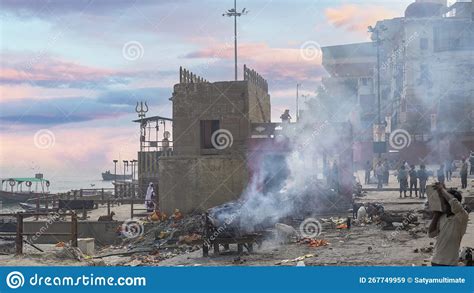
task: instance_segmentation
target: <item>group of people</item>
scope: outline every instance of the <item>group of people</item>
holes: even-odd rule
[[[407,197],[408,191],[411,198],[413,194],[417,197],[424,198],[426,193],[426,185],[430,174],[423,163],[420,166],[418,170],[415,165],[409,165],[405,160],[397,169],[397,178],[399,185],[400,197]],[[384,159],[377,162],[375,167],[372,167],[371,161],[367,161],[365,167],[365,184],[370,184],[371,172],[373,171],[376,178],[377,185],[377,189],[382,189],[383,185],[388,185],[389,181],[389,172],[390,168],[388,160]],[[474,151],[471,151],[468,157],[462,159],[459,171],[461,179],[461,188],[463,189],[467,188],[467,179],[468,175],[474,175]],[[436,170],[437,181],[443,184],[452,180],[452,174],[458,167],[453,160],[447,160]]]
[[[415,165],[409,166],[405,160],[398,171],[397,179],[399,184],[400,199],[402,196],[407,197],[407,192],[409,189],[409,196],[412,197],[414,192],[416,197],[418,197],[418,190],[420,198],[425,198],[426,190],[426,185],[429,175],[424,164],[421,164],[419,169],[417,171]],[[419,185],[419,190],[417,189]]]
[[[432,238],[436,236],[436,242],[433,253],[432,262],[432,266],[454,266],[458,265],[461,241],[466,231],[469,218],[468,212],[462,205],[462,196],[460,192],[455,189],[449,189],[445,187],[445,181],[451,181],[453,172],[459,170],[461,181],[461,188],[467,188],[467,178],[469,174],[474,176],[474,152],[471,152],[468,158],[463,158],[460,166],[451,161],[447,161],[439,167],[436,173],[437,181],[434,186],[435,189],[439,194],[442,201],[442,210],[438,211],[432,211],[433,216],[428,231],[428,236]],[[427,181],[432,173],[428,172],[425,165],[421,164],[418,169],[415,165],[409,165],[405,160],[398,168],[397,178],[399,183],[400,198],[409,196],[412,197],[414,192],[415,197],[425,198]],[[388,183],[388,163],[386,159],[383,161],[378,161],[374,169],[368,161],[365,169],[365,184],[370,183],[370,174],[373,169],[377,179],[377,186],[380,189],[384,183]]]
[[[377,188],[380,189],[383,187],[383,183],[388,185],[389,181],[389,172],[390,168],[389,165],[388,160],[385,159],[383,162],[379,161],[374,169],[374,173],[376,178],[377,178]],[[370,176],[372,169],[373,169],[371,164],[368,160],[365,167],[365,184],[369,184],[370,182]]]
[[[468,175],[474,175],[474,153],[472,150],[469,157],[461,159],[461,164],[459,172],[461,180],[461,188],[466,190],[467,186],[467,179]],[[452,173],[454,171],[456,171],[457,167],[453,162],[446,161],[448,162],[445,164],[441,164],[437,172],[437,178],[439,182],[443,184],[447,181],[451,181]]]

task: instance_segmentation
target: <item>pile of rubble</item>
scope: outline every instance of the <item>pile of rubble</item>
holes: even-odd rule
[[[171,258],[178,255],[192,252],[201,249],[202,239],[201,234],[203,229],[202,214],[194,214],[186,216],[175,216],[176,214],[168,219],[160,217],[158,221],[149,221],[144,223],[145,229],[145,233],[139,237],[133,238],[126,238],[123,240],[122,247],[126,247],[127,251],[135,257],[129,265],[153,264],[165,259]]]

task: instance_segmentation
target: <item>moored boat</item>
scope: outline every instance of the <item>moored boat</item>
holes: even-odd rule
[[[0,200],[3,203],[15,203],[24,202],[30,199],[32,199],[49,194],[50,181],[43,178],[43,174],[36,174],[35,177],[6,178],[1,179]]]

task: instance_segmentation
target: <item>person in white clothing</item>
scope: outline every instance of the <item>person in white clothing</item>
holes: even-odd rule
[[[434,253],[432,259],[432,266],[457,266],[459,259],[459,250],[462,239],[466,231],[469,217],[467,212],[461,204],[462,197],[460,192],[453,190],[447,191],[443,185],[438,183],[435,187],[439,194],[443,202],[443,212],[433,212],[433,218],[428,231],[429,237],[437,237],[436,243],[434,249]]]
[[[145,207],[147,210],[147,212],[153,212],[155,208],[154,200],[155,196],[155,192],[153,183],[151,182],[150,181],[145,197]]]

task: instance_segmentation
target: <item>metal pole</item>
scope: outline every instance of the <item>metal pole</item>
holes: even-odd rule
[[[299,86],[302,84],[297,83],[296,90],[296,122],[298,122],[299,116]]]
[[[71,246],[74,247],[78,247],[78,228],[77,215],[73,212],[71,215]]]
[[[376,32],[377,50],[377,85],[378,105],[378,124],[381,124],[381,102],[380,83],[380,40],[379,31],[377,28]]]
[[[234,13],[235,11],[234,18],[234,47],[235,65],[235,80],[236,82],[238,78],[237,59],[237,13],[236,4],[236,0],[234,0]]]
[[[378,99],[377,97],[378,105],[378,124],[380,128],[381,120],[381,101],[380,82],[380,42],[381,42],[379,33],[379,29],[376,30],[377,51],[377,93]],[[382,155],[380,151],[378,154],[378,158],[380,159]]]

